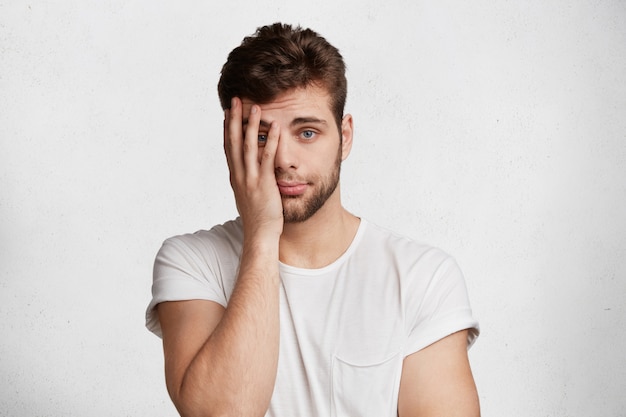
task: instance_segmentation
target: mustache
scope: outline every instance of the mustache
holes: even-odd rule
[[[294,183],[311,184],[312,182],[304,178],[295,175],[289,174],[277,174],[275,175],[276,181],[282,181],[292,183]]]

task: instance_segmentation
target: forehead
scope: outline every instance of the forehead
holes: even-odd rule
[[[323,113],[332,114],[330,106],[330,96],[325,89],[317,86],[307,86],[309,87],[293,89],[281,94],[271,101],[267,103],[256,103],[260,106],[262,114],[273,114],[302,115],[303,113],[314,114],[321,114]],[[249,114],[251,106],[255,103],[248,98],[242,98],[243,110],[245,115]]]

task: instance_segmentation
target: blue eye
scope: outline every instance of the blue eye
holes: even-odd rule
[[[265,143],[267,140],[267,135],[261,134],[259,134],[258,137],[258,142],[263,143]]]
[[[301,136],[305,139],[309,140],[313,138],[315,136],[315,132],[311,130],[304,130],[306,131],[302,131]]]

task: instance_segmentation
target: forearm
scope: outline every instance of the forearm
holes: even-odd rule
[[[223,415],[252,416],[265,414],[274,388],[279,350],[279,301],[278,244],[258,241],[245,241],[238,279],[221,321],[186,369],[176,399],[179,410],[184,416]]]

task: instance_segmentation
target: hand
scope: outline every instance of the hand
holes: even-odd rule
[[[261,118],[261,108],[257,105],[253,105],[249,114],[247,127],[244,134],[243,127],[242,101],[238,98],[233,98],[230,109],[225,111],[224,130],[224,148],[230,172],[230,182],[234,192],[237,208],[242,219],[245,237],[254,236],[258,233],[280,236],[283,226],[283,212],[281,196],[276,182],[274,162],[279,138],[279,127],[276,122],[272,122],[264,147],[260,148],[258,143],[259,125]]]

